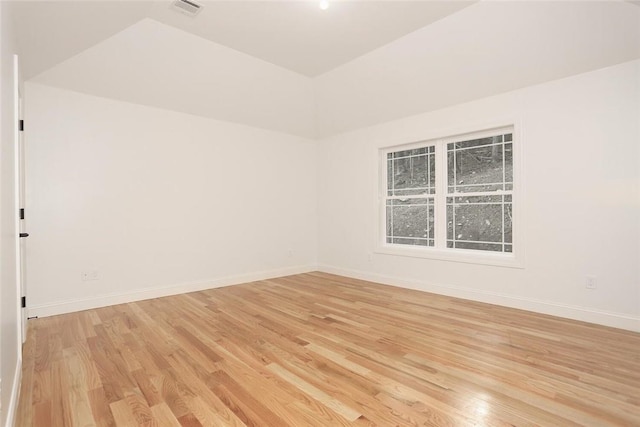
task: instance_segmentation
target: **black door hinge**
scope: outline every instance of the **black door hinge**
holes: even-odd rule
[[[21,299],[21,306],[22,308],[26,308],[26,296],[22,296]]]
[[[19,131],[24,131],[24,120],[20,119],[19,122]]]
[[[24,220],[25,218],[25,210],[24,208],[20,208],[19,211],[19,219]]]

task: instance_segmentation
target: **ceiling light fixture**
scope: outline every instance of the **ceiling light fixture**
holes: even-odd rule
[[[327,0],[321,0],[319,4],[320,9],[323,10],[327,10],[329,6],[329,1]]]

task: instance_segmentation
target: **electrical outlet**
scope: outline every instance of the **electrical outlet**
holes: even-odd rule
[[[99,274],[97,270],[93,270],[89,271],[85,271],[81,272],[81,277],[82,281],[91,281],[98,280],[99,278]]]
[[[595,276],[587,276],[585,282],[585,287],[588,289],[596,289],[596,280]]]

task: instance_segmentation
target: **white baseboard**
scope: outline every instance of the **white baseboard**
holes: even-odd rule
[[[14,376],[10,399],[7,406],[7,417],[5,423],[5,427],[14,427],[16,412],[17,412],[18,402],[21,384],[22,368],[22,362],[21,357],[18,357],[16,365],[16,370]]]
[[[319,271],[406,288],[514,308],[592,323],[623,329],[640,332],[640,317],[577,306],[526,298],[450,285],[436,284],[428,282],[383,275],[369,272],[341,268],[328,265],[306,265],[225,277],[202,282],[185,283],[166,287],[148,288],[126,293],[107,294],[89,298],[69,300],[28,307],[28,316],[44,317],[119,304],[227,286],[314,271]]]
[[[94,297],[62,301],[39,305],[35,305],[28,308],[28,317],[44,317],[102,307],[173,295],[198,291],[233,285],[291,275],[304,273],[317,270],[315,265],[305,265],[231,276],[199,282],[186,283],[164,287],[147,288],[129,292],[98,295]]]
[[[321,264],[317,266],[318,271],[369,281],[400,287],[492,304],[514,308],[581,321],[633,331],[640,332],[640,316],[636,316],[599,310],[594,309],[520,297],[450,285],[435,284],[416,280],[394,277],[367,272],[336,267],[328,265]]]

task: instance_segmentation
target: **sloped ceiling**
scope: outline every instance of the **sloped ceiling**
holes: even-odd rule
[[[640,8],[629,2],[562,2],[481,2],[472,4],[455,2],[350,2],[334,0],[328,11],[320,11],[315,1],[295,2],[208,2],[200,17],[190,18],[170,12],[167,2],[82,2],[31,2],[17,9],[24,72],[32,81],[81,92],[314,138],[430,110],[635,59],[640,57]]]
[[[146,0],[132,1],[122,0],[26,1],[13,1],[18,21],[18,38],[23,54],[23,75],[30,78],[108,37],[145,18],[150,18],[306,76],[313,77],[330,70],[350,60],[470,5],[474,1],[364,1],[332,0],[328,10],[320,11],[317,0],[257,1],[236,0],[232,1],[196,0],[204,6],[196,18],[178,13],[170,7],[174,0]]]
[[[510,2],[483,1],[352,61],[316,79],[317,104],[319,113],[317,125],[320,135],[330,135],[450,106],[501,93],[570,76],[640,58],[640,8],[625,2],[570,1]]]
[[[11,3],[20,54],[21,73],[24,79],[29,79],[59,63],[89,48],[144,18],[153,7],[153,3],[148,1],[16,1]]]
[[[327,10],[319,10],[317,0],[305,1],[265,1],[205,2],[205,7],[195,19],[177,14],[162,2],[157,3],[150,14],[151,18],[306,76],[315,77],[366,53],[471,5],[473,1],[330,1],[331,5]]]
[[[314,96],[312,79],[167,25],[146,18],[87,50],[55,66],[36,77],[32,81],[84,93],[250,125],[303,136],[314,136]]]

